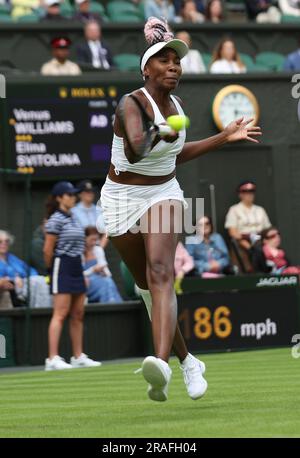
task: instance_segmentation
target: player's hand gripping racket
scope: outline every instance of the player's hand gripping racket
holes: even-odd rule
[[[126,147],[130,154],[137,158],[141,159],[148,156],[155,143],[156,143],[162,138],[174,135],[173,142],[176,138],[176,132],[188,126],[188,118],[180,115],[170,116],[167,120],[167,124],[156,125],[146,111],[139,99],[135,95],[131,94],[123,97],[120,102],[118,108],[118,113],[121,126],[126,142]]]

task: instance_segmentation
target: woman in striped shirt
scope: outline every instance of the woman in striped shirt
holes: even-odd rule
[[[85,244],[84,230],[72,215],[71,210],[75,204],[75,196],[78,191],[71,183],[62,181],[55,184],[47,203],[47,222],[45,226],[46,236],[45,235],[44,254],[45,262],[51,273],[51,291],[54,297],[53,315],[49,327],[49,356],[46,360],[45,370],[51,370],[68,369],[74,367],[88,367],[101,366],[100,362],[93,361],[82,352],[84,306],[86,289],[83,274],[81,260]],[[70,335],[72,343],[73,355],[69,365],[58,354],[59,342],[64,321],[70,314]]]

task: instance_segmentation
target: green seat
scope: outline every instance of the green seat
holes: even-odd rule
[[[111,2],[107,5],[107,9],[108,15],[111,21],[116,22],[141,22],[141,18],[139,10],[136,6],[131,3],[126,1],[117,0]]]
[[[39,22],[39,18],[36,14],[32,13],[34,14],[23,15],[25,16],[20,16],[16,19],[16,22],[28,22],[30,23]]]
[[[127,296],[131,299],[136,299],[137,297],[135,290],[135,282],[133,277],[128,269],[126,264],[122,261],[121,260],[120,267],[121,273],[123,281],[125,292]]]
[[[0,23],[3,22],[1,23],[6,22],[13,22],[13,20],[11,16],[9,15],[11,14],[1,13],[0,14]]]
[[[253,63],[255,64],[249,68],[247,68],[248,72],[253,73],[270,72],[270,68],[269,68],[266,66]]]
[[[291,15],[284,15],[284,13],[281,17],[281,23],[289,23],[293,22],[296,23],[300,23],[300,17]]]
[[[7,14],[10,15],[11,9],[11,7],[9,5],[5,4],[0,4],[0,16],[3,12],[3,14]]]
[[[135,54],[127,54],[123,53],[125,54],[121,54],[114,56],[114,61],[119,70],[124,71],[138,71],[140,68],[140,56]]]
[[[74,15],[75,11],[73,7],[69,2],[68,0],[64,0],[60,5],[60,9],[61,15],[67,18],[71,18]]]
[[[241,0],[227,0],[226,3],[226,8],[228,11],[239,12],[244,12],[245,10],[245,2]]]
[[[281,54],[276,52],[263,52],[256,55],[256,64],[262,65],[268,67],[270,71],[278,71],[282,70],[285,58],[286,57]]]
[[[95,13],[99,14],[104,21],[108,22],[109,20],[108,16],[106,15],[104,6],[102,4],[95,1],[93,1],[90,3],[90,7],[89,9],[91,13]]]
[[[212,55],[210,53],[200,52],[202,58],[207,70],[209,69],[209,67],[211,64],[212,59]]]
[[[249,54],[245,53],[239,52],[239,55],[244,65],[246,66],[247,70],[247,71],[251,71],[252,69],[255,65],[255,63],[253,59]]]

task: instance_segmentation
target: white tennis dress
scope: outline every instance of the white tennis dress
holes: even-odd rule
[[[185,208],[187,208],[187,204],[184,198],[183,193],[176,178],[174,177],[165,183],[157,185],[132,185],[116,183],[107,177],[101,191],[101,196],[98,203],[101,207],[106,228],[107,235],[112,236],[122,235],[135,226],[138,221],[147,211],[151,207],[158,202],[170,199],[178,200],[182,202]],[[167,143],[162,140],[157,143],[147,156],[140,161],[134,164],[130,164],[125,155],[123,138],[114,134],[112,146],[112,154],[111,161],[115,168],[115,172],[117,175],[125,171],[130,171],[144,175],[155,176],[161,176],[170,174],[174,170],[176,163],[176,157],[181,151],[185,142],[186,134],[185,128],[179,132],[179,138],[172,143]],[[151,103],[154,114],[154,121],[156,125],[167,122],[166,121],[154,100],[145,88],[140,88]],[[184,115],[182,108],[174,96],[171,97],[179,115]]]

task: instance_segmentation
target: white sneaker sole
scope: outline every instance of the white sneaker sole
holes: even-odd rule
[[[84,368],[92,368],[99,367],[103,364],[101,363],[99,364],[87,365],[81,364],[83,365],[78,364],[80,365],[73,365],[72,363],[72,368],[76,369],[77,367],[77,369]]]
[[[46,371],[55,371],[66,370],[73,369],[73,367],[57,368],[46,367],[45,370]]]
[[[142,372],[145,379],[149,384],[148,393],[149,398],[154,401],[163,402],[168,399],[167,392],[169,379],[168,381],[166,377],[160,366],[159,366],[155,357],[149,356],[143,361],[142,368]]]
[[[190,395],[190,397],[192,400],[196,400],[202,398],[205,394],[207,390],[208,386],[208,385],[207,381],[203,378],[202,389],[196,393],[192,395]]]

